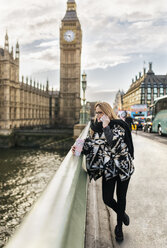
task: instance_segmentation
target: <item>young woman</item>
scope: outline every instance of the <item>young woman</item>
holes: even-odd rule
[[[130,130],[126,122],[117,118],[117,117],[113,110],[109,104],[105,102],[100,102],[95,104],[95,111],[96,113],[94,121],[92,121],[89,134],[84,143],[83,149],[82,153],[86,155],[86,159],[87,169],[90,179],[96,180],[102,176],[102,189],[103,199],[104,203],[115,211],[117,215],[117,224],[115,228],[115,237],[117,241],[123,241],[123,232],[122,227],[123,223],[128,226],[130,222],[129,216],[125,213],[126,203],[126,196],[129,182],[130,178],[134,171],[134,168],[132,160],[134,156],[133,144]],[[117,202],[114,198],[114,192],[116,186]],[[75,152],[75,146],[73,146],[72,151]]]

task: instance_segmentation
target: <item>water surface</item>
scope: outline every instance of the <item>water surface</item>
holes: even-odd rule
[[[0,248],[4,247],[9,238],[14,232],[16,228],[21,222],[26,213],[31,209],[32,205],[37,199],[48,183],[54,175],[61,163],[68,150],[58,152],[35,149],[25,149],[15,148],[13,149],[0,149]]]

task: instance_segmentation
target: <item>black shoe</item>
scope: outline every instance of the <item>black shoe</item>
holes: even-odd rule
[[[124,238],[123,235],[122,227],[121,227],[117,225],[116,224],[115,231],[115,237],[116,241],[120,242],[123,241]]]
[[[127,227],[130,223],[130,219],[129,216],[125,213],[124,215],[123,222]]]

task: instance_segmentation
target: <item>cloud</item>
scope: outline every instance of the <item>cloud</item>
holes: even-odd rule
[[[51,41],[47,41],[39,44],[37,47],[53,47],[58,49],[58,41],[57,40],[53,40]]]
[[[120,85],[122,78],[120,73],[114,74],[113,68],[123,70],[127,65],[131,65],[128,70],[131,70],[133,64],[141,63],[142,60],[149,60],[167,53],[167,48],[166,44],[167,38],[167,6],[165,0],[139,0],[116,0],[90,1],[86,0],[82,1],[76,0],[77,4],[77,11],[83,31],[82,58],[82,68],[86,69],[89,73],[94,73],[91,83],[98,83],[98,89],[105,83],[105,87],[116,88],[115,82]],[[60,65],[59,56],[59,31],[61,20],[65,14],[67,0],[35,0],[21,0],[12,0],[9,5],[9,0],[1,0],[0,21],[0,38],[5,36],[6,28],[8,29],[10,46],[15,45],[17,40],[19,40],[20,46],[21,65],[20,74],[38,75],[44,71],[58,70]],[[100,68],[103,78],[98,79],[95,72]],[[128,85],[128,77],[126,82],[122,81],[122,85]],[[1,38],[0,44],[2,47],[5,41]],[[108,74],[105,78],[106,70]],[[158,60],[161,64],[161,59]]]
[[[89,86],[86,92],[86,95],[87,101],[93,101],[91,102],[98,101],[103,101],[108,102],[112,105],[114,101],[117,90],[113,89],[109,90],[111,89],[105,90],[104,89],[102,90],[94,89],[94,87],[91,87]]]

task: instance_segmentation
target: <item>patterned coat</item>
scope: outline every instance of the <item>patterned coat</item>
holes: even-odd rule
[[[83,152],[86,156],[86,167],[91,181],[92,177],[95,180],[104,175],[107,181],[108,180],[118,175],[120,176],[121,181],[127,180],[134,172],[134,167],[131,155],[130,155],[128,147],[124,140],[125,140],[125,130],[121,125],[115,124],[112,128],[108,126],[104,128],[102,133],[94,132],[93,137],[89,134],[85,141],[83,148]]]

